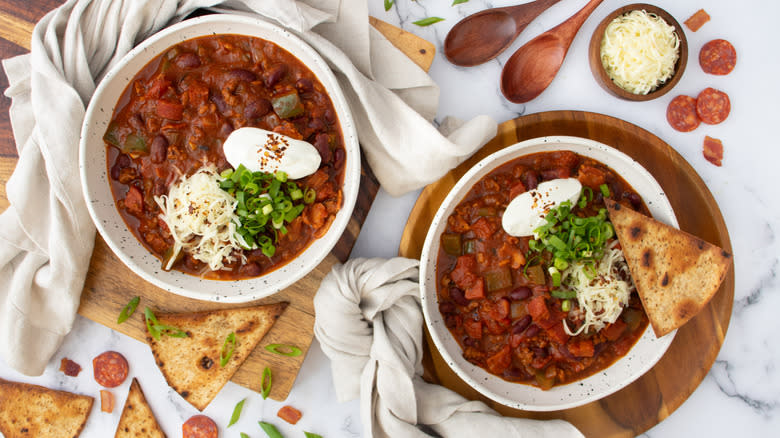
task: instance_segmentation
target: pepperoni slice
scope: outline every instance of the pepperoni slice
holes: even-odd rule
[[[685,21],[684,23],[688,28],[694,32],[698,31],[706,22],[710,21],[710,17],[704,9],[700,9]]]
[[[128,363],[124,357],[120,353],[113,351],[108,351],[99,355],[93,359],[93,370],[95,380],[101,385],[108,388],[116,387],[122,384],[127,377],[129,368]]]
[[[734,68],[736,63],[737,57],[736,51],[732,44],[725,40],[721,39],[715,39],[705,44],[700,51],[699,56],[699,62],[704,72],[716,75],[725,75],[730,73]]]
[[[667,120],[674,129],[683,132],[688,132],[692,131],[698,127],[700,123],[697,113],[696,106],[697,100],[687,95],[680,95],[671,100],[667,108]]]
[[[696,112],[699,118],[703,123],[710,124],[718,124],[724,121],[728,116],[730,112],[730,101],[728,95],[721,91],[711,88],[705,88],[698,96],[696,100]]]
[[[278,411],[277,416],[287,422],[291,424],[296,424],[302,417],[302,413],[297,409],[289,405],[285,405]]]
[[[210,418],[204,415],[195,415],[187,420],[182,426],[182,434],[183,438],[218,438],[218,428],[214,421]]]
[[[703,144],[703,156],[710,162],[715,165],[720,167],[722,165],[723,151],[723,146],[721,140],[705,136]]]

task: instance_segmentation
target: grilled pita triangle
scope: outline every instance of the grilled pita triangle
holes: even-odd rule
[[[608,212],[642,303],[657,337],[661,337],[682,326],[700,311],[712,298],[718,290],[732,262],[731,254],[694,236],[653,219],[611,200],[606,200]]]
[[[0,431],[7,438],[46,438],[77,437],[82,431],[91,411],[94,399],[89,396],[75,394],[68,392],[49,389],[41,386],[7,381],[0,378]]]
[[[144,437],[153,438],[157,437],[162,438],[166,436],[162,431],[151,409],[146,400],[143,392],[137,379],[133,378],[129,391],[119,422],[114,438],[133,438]]]
[[[150,345],[157,364],[170,386],[195,407],[201,411],[205,408],[237,370],[272,326],[286,307],[287,303],[274,304],[235,309],[183,314],[161,314],[156,317],[160,324],[174,327],[187,333],[187,337],[173,337],[162,334],[159,340],[147,332],[147,341]],[[224,367],[220,363],[220,354],[226,339],[231,333],[235,333],[235,349]]]

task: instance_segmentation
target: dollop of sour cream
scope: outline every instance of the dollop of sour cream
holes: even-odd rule
[[[512,199],[504,212],[502,220],[502,227],[510,235],[518,237],[533,235],[535,229],[544,224],[546,214],[552,209],[557,207],[563,202],[568,200],[575,205],[581,193],[582,187],[581,183],[574,178],[552,180],[541,183],[534,189],[525,192]]]
[[[296,139],[277,133],[254,127],[244,127],[231,132],[223,145],[223,152],[228,162],[236,169],[242,163],[248,170],[272,173],[279,171],[285,172],[290,179],[298,179],[313,174],[319,167],[321,160],[318,150],[308,142]]]

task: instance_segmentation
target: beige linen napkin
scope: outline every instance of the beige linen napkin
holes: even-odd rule
[[[573,425],[561,420],[543,421],[502,417],[482,402],[469,401],[452,391],[441,386],[429,384],[422,380],[422,335],[423,317],[419,299],[418,261],[399,257],[391,259],[351,259],[343,265],[336,265],[322,282],[314,301],[316,315],[315,334],[325,353],[331,359],[333,379],[338,400],[344,401],[360,397],[365,436],[382,437],[429,437],[421,425],[444,437],[553,437],[558,438],[583,437]]]
[[[447,138],[438,133],[430,122],[436,110],[438,89],[428,76],[368,25],[366,3],[362,0],[226,0],[71,0],[45,16],[35,27],[30,54],[3,61],[10,85],[5,94],[13,100],[10,114],[20,160],[6,188],[11,205],[0,217],[0,354],[8,365],[28,375],[39,375],[73,325],[93,246],[95,229],[88,215],[81,190],[78,166],[79,134],[86,107],[100,77],[136,44],[171,22],[179,21],[196,8],[218,6],[224,10],[258,13],[288,27],[310,43],[330,62],[348,96],[364,152],[385,190],[396,195],[423,186],[459,163],[495,134],[496,123],[482,116],[462,126]]]

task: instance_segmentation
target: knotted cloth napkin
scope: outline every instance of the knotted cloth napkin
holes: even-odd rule
[[[418,426],[423,425],[442,437],[517,437],[560,438],[583,437],[573,425],[561,420],[543,421],[502,417],[482,402],[469,401],[449,389],[422,381],[422,334],[423,317],[419,299],[418,261],[401,257],[390,259],[353,259],[337,266],[323,279],[314,301],[316,315],[314,331],[324,351],[331,361],[333,378],[338,399],[344,401],[361,397],[361,413],[366,437],[426,437],[430,435]]]
[[[198,8],[219,6],[221,12],[229,11],[255,14],[282,24],[312,45],[331,64],[349,101],[364,153],[383,187],[392,194],[398,195],[436,180],[496,134],[496,123],[486,117],[477,117],[445,137],[430,123],[437,109],[438,89],[429,77],[368,24],[367,4],[362,0],[70,0],[47,15],[36,25],[31,42],[31,53],[3,62],[10,84],[6,93],[12,100],[10,115],[20,159],[6,189],[11,206],[0,217],[0,354],[10,366],[25,374],[39,375],[73,324],[93,247],[95,229],[89,217],[82,194],[78,166],[79,135],[86,108],[100,78],[136,44],[168,24],[179,21]]]

